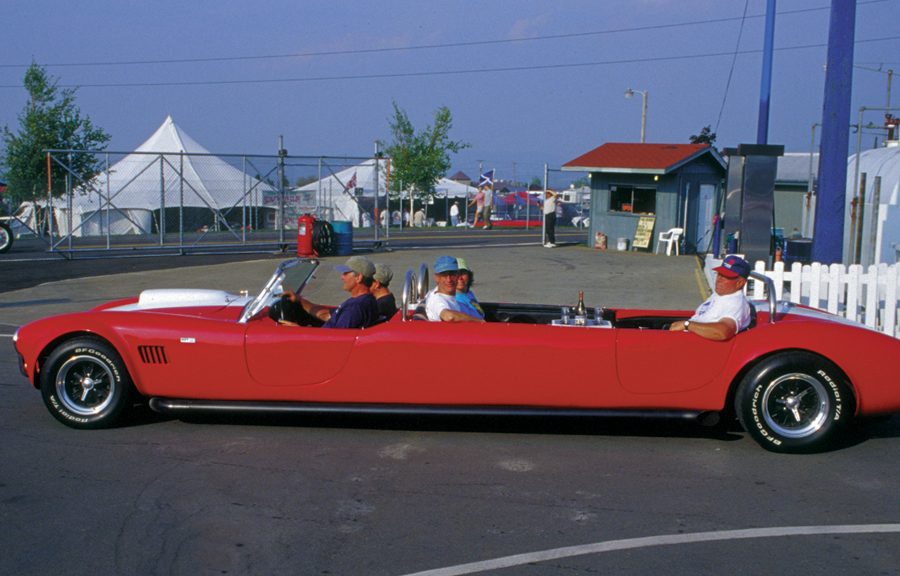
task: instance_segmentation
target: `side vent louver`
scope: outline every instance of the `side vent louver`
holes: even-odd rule
[[[138,346],[138,352],[143,363],[148,364],[168,364],[164,346]]]

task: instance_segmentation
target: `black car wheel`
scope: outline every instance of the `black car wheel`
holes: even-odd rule
[[[828,448],[852,418],[854,410],[854,399],[844,374],[828,360],[813,354],[799,351],[778,354],[763,361],[748,372],[739,385],[736,397],[736,410],[742,425],[759,444],[772,451],[789,453],[817,451]]]
[[[89,338],[79,338],[62,343],[50,355],[41,374],[41,390],[45,404],[52,415],[65,424],[74,428],[90,429],[112,426],[121,418],[129,402],[131,383],[123,362],[114,349],[104,342]]]
[[[5,222],[0,222],[0,253],[4,253],[8,251],[12,246],[14,237],[10,226]]]

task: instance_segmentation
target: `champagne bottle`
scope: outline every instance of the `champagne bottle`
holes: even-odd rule
[[[576,320],[576,324],[580,324],[581,325],[585,324],[587,315],[587,310],[584,303],[584,291],[579,291],[578,303],[576,304],[574,312]]]

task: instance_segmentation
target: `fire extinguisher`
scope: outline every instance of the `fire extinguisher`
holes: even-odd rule
[[[298,219],[297,255],[302,257],[317,256],[313,246],[313,232],[316,219],[312,214],[303,214]]]

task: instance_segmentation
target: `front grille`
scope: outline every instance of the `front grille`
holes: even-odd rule
[[[138,352],[143,363],[148,364],[168,364],[164,346],[138,346]]]

